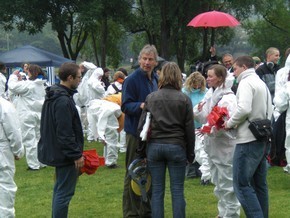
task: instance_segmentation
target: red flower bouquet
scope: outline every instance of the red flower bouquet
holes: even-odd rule
[[[84,165],[81,169],[81,173],[85,173],[89,175],[94,174],[100,165],[103,165],[100,162],[101,157],[98,156],[96,149],[93,149],[89,150],[83,151],[84,161]]]
[[[210,114],[207,117],[208,125],[204,125],[201,130],[201,133],[208,134],[210,133],[213,126],[215,126],[217,130],[224,128],[222,126],[225,120],[227,120],[229,117],[228,111],[226,107],[224,107],[214,106]]]

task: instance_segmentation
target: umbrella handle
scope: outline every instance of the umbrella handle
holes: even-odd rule
[[[215,36],[215,28],[212,27],[211,30],[211,46],[214,46]]]

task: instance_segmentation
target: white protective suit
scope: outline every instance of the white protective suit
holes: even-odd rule
[[[127,152],[126,151],[126,133],[123,128],[123,130],[119,133],[119,138],[117,146],[118,147],[120,152],[123,153]],[[109,86],[108,87],[106,93],[105,91],[105,96],[110,95],[116,94],[118,93],[116,89],[111,85],[114,84],[115,84],[118,90],[122,90],[122,83],[121,83],[117,81],[116,81]]]
[[[205,150],[208,155],[208,160],[210,164],[211,180],[215,187],[214,192],[218,200],[218,206],[219,216],[225,218],[232,218],[240,216],[240,204],[234,193],[233,186],[233,173],[232,171],[233,157],[235,146],[235,140],[232,134],[228,134],[227,131],[221,130],[217,131],[213,126],[211,133],[209,135],[205,135]],[[199,123],[206,124],[208,115],[214,106],[226,107],[230,117],[236,109],[237,105],[236,97],[231,89],[234,79],[234,77],[229,73],[226,79],[224,89],[222,86],[218,87],[214,90],[211,87],[206,94],[202,102],[206,102],[199,113],[197,104],[194,108],[194,112],[195,118]]]
[[[289,54],[286,60],[285,65],[285,66],[277,71],[277,73],[275,79],[275,91],[274,99],[273,101],[275,106],[275,101],[275,99],[277,95],[279,99],[279,93],[282,89],[283,90],[284,85],[287,83],[289,74],[290,66],[290,56]],[[275,119],[276,120],[277,120],[280,114],[277,108],[275,107],[274,108],[273,115]]]
[[[26,160],[29,168],[34,169],[38,169],[43,166],[38,160],[37,155],[37,145],[40,138],[40,122],[42,106],[44,101],[45,91],[45,84],[46,80],[37,79],[33,80],[22,81],[18,81],[18,77],[16,75],[12,74],[9,79],[8,83],[8,87],[11,92],[18,95],[17,100],[16,107],[20,122],[23,144],[25,148],[26,156]]]
[[[83,63],[82,61],[83,66],[87,69],[87,71],[83,77],[82,80],[77,89],[78,93],[76,93],[73,97],[80,114],[80,116],[84,133],[87,133],[88,131],[87,111],[87,107],[89,103],[89,93],[88,80],[94,71],[97,67],[97,66],[92,63],[84,61]]]
[[[0,86],[1,92],[0,90],[1,96],[6,99],[7,99],[7,97],[5,93],[5,88],[7,80],[4,74],[0,72]]]
[[[209,159],[208,155],[205,151],[205,144],[206,137],[196,134],[195,137],[196,137],[195,144],[195,159],[199,164],[200,165],[199,169],[201,173],[201,181],[204,182],[208,181],[211,179],[210,168],[210,164],[208,160]]]
[[[287,162],[287,164],[284,168],[284,172],[290,173],[290,112],[289,108],[290,104],[289,102],[290,96],[290,81],[286,81],[288,80],[288,75],[290,71],[290,56],[289,54],[285,64],[285,67],[279,70],[279,78],[281,78],[277,81],[279,82],[279,87],[277,93],[275,90],[275,95],[274,102],[276,109],[281,113],[287,110],[286,117],[286,130],[285,149],[286,149],[285,154]],[[278,72],[276,77],[277,79],[278,74]]]
[[[14,157],[21,158],[24,154],[24,149],[22,143],[20,125],[16,110],[12,103],[0,97],[0,159],[0,217],[11,218],[15,217],[15,210],[14,208],[15,196],[17,189],[17,187],[14,181],[15,167]],[[5,91],[5,85],[4,88]]]
[[[107,144],[104,146],[104,150],[105,164],[106,166],[110,166],[116,164],[117,164],[118,154],[118,150],[117,146],[118,140],[118,132],[119,124],[118,119],[122,113],[120,106],[118,104],[105,100],[96,99],[89,102],[88,113],[90,115],[93,123],[92,128],[92,132],[95,133],[95,137],[100,137]]]
[[[105,95],[105,89],[102,83],[101,78],[103,74],[103,72],[102,68],[96,68],[92,73],[87,82],[88,84],[88,103],[90,106],[90,101],[97,99],[102,99]],[[88,131],[87,140],[91,141],[96,140],[96,139],[92,130],[94,123],[91,117],[91,115],[88,110],[87,112],[88,126]]]

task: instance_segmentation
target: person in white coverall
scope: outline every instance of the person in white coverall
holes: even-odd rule
[[[26,159],[28,166],[27,170],[38,170],[42,167],[45,167],[38,161],[37,154],[37,145],[40,138],[40,123],[41,111],[44,100],[45,92],[45,83],[44,74],[41,68],[37,65],[30,64],[28,73],[29,79],[25,81],[22,81],[19,71],[14,71],[10,77],[8,83],[8,87],[10,91],[17,95],[18,95],[15,107],[16,107],[20,122],[23,144],[25,149]]]
[[[121,131],[122,127],[120,128],[119,119],[123,115],[120,107],[121,101],[121,94],[114,94],[116,95],[111,95],[104,99],[98,99],[90,101],[88,109],[88,113],[90,114],[93,125],[92,126],[92,130],[94,134],[95,132],[95,137],[100,137],[105,143],[104,149],[105,165],[109,168],[117,168],[118,150],[117,144],[118,142],[118,132]]]
[[[0,217],[11,218],[15,218],[15,211],[14,206],[17,187],[14,181],[15,168],[15,164],[14,160],[18,160],[20,158],[24,155],[24,148],[22,144],[20,125],[16,110],[12,103],[6,100],[2,97],[0,97],[0,141],[1,139],[0,148]],[[4,93],[5,89],[5,85],[0,87],[0,96]]]
[[[196,134],[195,141],[195,161],[201,166],[199,166],[195,163],[186,165],[187,171],[186,169],[187,175],[185,176],[190,177],[192,173],[194,176],[198,176],[198,172],[196,172],[196,167],[199,167],[199,169],[201,173],[201,184],[204,185],[208,185],[210,182],[211,175],[210,174],[210,167],[208,161],[208,154],[205,152],[204,147],[204,136]],[[206,81],[203,75],[199,72],[193,72],[187,78],[183,86],[182,91],[184,93],[188,96],[189,96],[192,102],[193,107],[199,103],[204,97],[208,89],[206,87]],[[197,130],[196,132],[198,132],[198,130],[201,126],[201,124],[196,121],[194,121],[194,125]]]
[[[93,74],[89,77],[87,82],[88,86],[88,105],[90,105],[90,101],[98,99],[102,99],[105,95],[105,89],[101,80],[103,73],[103,69],[101,68],[97,68],[91,73]],[[89,111],[87,111],[88,127],[88,131],[87,140],[90,141],[97,140],[94,136],[95,133],[92,132],[94,122]]]
[[[218,199],[218,217],[227,218],[234,218],[240,216],[240,205],[238,199],[237,199],[233,189],[233,157],[235,146],[235,138],[233,133],[230,133],[222,129],[216,130],[218,128],[212,127],[210,132],[206,138],[207,142],[205,142],[205,150],[208,155],[210,164],[211,180],[215,186],[214,193]],[[208,75],[207,80],[208,86],[210,87],[203,100],[197,105],[194,108],[195,119],[202,124],[207,124],[207,117],[211,112],[214,106],[226,107],[230,117],[236,109],[237,105],[236,97],[231,89],[234,81],[234,77],[228,73],[225,67],[221,65],[213,65],[208,69],[207,74]]]
[[[81,69],[82,73],[82,80],[77,89],[78,92],[73,96],[75,102],[78,109],[79,111],[80,109],[80,116],[83,128],[84,133],[88,133],[88,129],[87,112],[87,107],[89,103],[89,94],[88,80],[94,71],[97,67],[97,66],[90,62],[83,61],[80,65],[79,65]]]
[[[125,79],[125,75],[123,72],[119,71],[117,71],[113,76],[113,83],[112,83],[109,85],[105,95],[107,96],[110,95],[117,94],[122,92],[122,85]],[[122,153],[125,153],[126,151],[126,134],[124,130],[122,130],[119,134],[119,138],[117,146],[120,150],[118,150]]]
[[[278,86],[275,91],[275,95],[274,99],[275,109],[280,113],[287,111],[286,114],[286,120],[285,118],[286,126],[286,130],[285,149],[285,153],[287,164],[284,168],[284,172],[289,173],[290,173],[290,112],[289,108],[290,104],[289,102],[290,96],[290,83],[289,79],[290,71],[290,54],[289,54],[285,64],[285,67],[279,70],[277,74],[276,78],[276,80],[279,72],[279,77],[278,84],[276,82],[276,85],[280,85],[278,89]]]

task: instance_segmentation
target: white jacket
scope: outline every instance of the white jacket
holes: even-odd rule
[[[217,87],[214,91],[212,87],[208,90],[205,96],[201,102],[206,102],[203,107],[202,111],[198,111],[198,103],[194,108],[194,116],[195,120],[202,124],[206,124],[207,122],[207,117],[210,113],[211,112],[213,107],[217,105],[217,106],[222,107],[226,107],[229,113],[230,117],[236,109],[237,104],[236,102],[236,98],[234,94],[231,89],[232,86],[234,81],[234,77],[230,74],[229,73],[226,79],[224,87],[223,86]],[[224,132],[223,129],[222,132]]]
[[[41,111],[44,100],[45,92],[45,84],[46,80],[36,79],[37,80],[18,81],[18,79],[16,75],[12,74],[9,79],[8,81],[8,85],[9,91],[10,91],[16,95],[18,95],[17,100],[17,102],[15,106],[19,115],[33,113],[37,113],[38,116],[40,116]]]
[[[102,98],[105,96],[105,89],[101,81],[101,76],[103,75],[103,71],[102,68],[96,68],[93,72],[89,79],[88,80],[88,87],[89,101],[97,99],[101,99]]]
[[[228,128],[233,128],[237,127],[237,144],[250,142],[256,140],[256,139],[249,129],[249,123],[246,119],[253,120],[258,120],[266,118],[266,111],[268,114],[267,118],[271,120],[272,112],[272,105],[270,92],[265,84],[259,77],[253,68],[246,70],[240,74],[237,80],[239,84],[238,89],[236,94],[238,106],[236,111],[231,117],[227,123]]]
[[[285,66],[277,71],[277,73],[275,79],[275,97],[288,80],[288,76],[290,69],[290,56],[289,54],[287,60],[286,58]],[[275,103],[275,99],[274,97],[274,101]]]
[[[15,210],[14,208],[15,196],[17,189],[17,187],[14,181],[15,167],[14,159],[16,155],[19,158],[24,155],[24,148],[22,144],[21,132],[20,127],[19,120],[15,109],[12,103],[0,97],[0,179],[0,211],[1,217],[15,217]]]
[[[288,57],[285,63],[285,66],[279,70],[277,71],[275,87],[275,95],[273,100],[274,106],[275,104],[275,109],[273,113],[275,120],[277,120],[281,112],[281,103],[287,103],[285,102],[281,102],[281,98],[283,99],[284,97],[286,86],[284,85],[287,83],[290,70],[290,55],[288,55]],[[276,105],[279,104],[279,106]],[[283,92],[284,92],[284,93],[280,93]]]
[[[89,96],[89,92],[88,81],[95,69],[97,69],[97,66],[92,63],[88,62],[83,62],[83,65],[88,69],[84,76],[83,76],[82,80],[77,89],[78,93],[76,93],[73,97],[75,101],[77,106],[81,107],[81,108],[88,105],[90,97]]]

